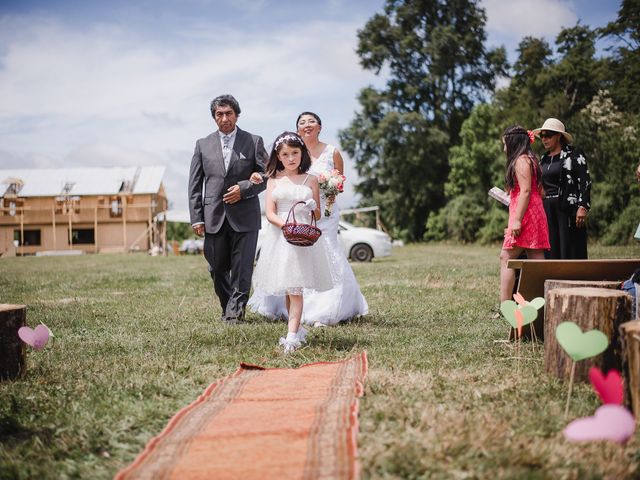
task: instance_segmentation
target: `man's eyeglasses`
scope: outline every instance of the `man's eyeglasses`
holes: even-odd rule
[[[544,139],[547,138],[551,138],[559,134],[555,132],[543,132],[541,133],[540,134],[540,138]]]

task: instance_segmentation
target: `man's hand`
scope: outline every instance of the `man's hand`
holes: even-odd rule
[[[236,184],[230,187],[227,192],[223,197],[223,201],[228,204],[232,204],[236,203],[241,200],[241,193],[239,185]]]
[[[192,227],[192,228],[195,234],[200,237],[204,236],[205,232],[205,225],[203,224],[198,224],[193,226]]]

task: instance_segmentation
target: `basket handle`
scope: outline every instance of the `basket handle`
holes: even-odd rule
[[[284,223],[289,223],[290,217],[292,218],[293,222],[293,223],[297,223],[295,216],[295,207],[299,205],[299,204],[303,204],[304,206],[305,202],[303,201],[299,201],[292,205],[292,206],[287,216],[286,222]],[[310,225],[317,227],[317,221],[312,211]]]

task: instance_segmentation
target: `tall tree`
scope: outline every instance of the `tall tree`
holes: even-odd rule
[[[614,53],[608,66],[608,70],[611,80],[609,89],[616,104],[625,106],[627,111],[636,114],[640,114],[640,99],[636,83],[640,75],[640,0],[623,0],[616,21],[610,23],[600,31],[601,35],[615,42]]]
[[[573,27],[563,29],[556,38],[557,51],[562,55],[557,63],[551,66],[549,70],[550,80],[550,88],[545,103],[545,108],[551,116],[567,120],[588,105],[602,86],[603,72],[603,62],[595,58],[595,43],[597,32],[584,25],[577,24]]]
[[[364,181],[355,187],[366,203],[373,202],[381,204],[384,218],[396,233],[410,240],[421,238],[425,228],[425,221],[430,211],[436,211],[445,203],[444,186],[448,172],[448,148],[458,141],[459,128],[475,103],[494,88],[496,76],[505,73],[506,57],[504,49],[487,50],[484,45],[486,38],[484,27],[486,20],[484,11],[475,0],[387,0],[383,14],[375,14],[358,33],[359,43],[357,52],[364,68],[389,76],[385,88],[380,91],[370,86],[362,90],[359,97],[361,109],[347,128],[339,133],[342,146],[355,161],[357,171]]]

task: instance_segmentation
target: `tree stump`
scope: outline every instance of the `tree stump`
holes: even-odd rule
[[[615,281],[603,281],[581,280],[563,280],[549,279],[544,282],[544,292],[545,304],[548,300],[548,291],[559,288],[576,288],[589,287],[596,288],[619,289],[621,282]]]
[[[593,366],[597,366],[605,372],[612,368],[621,369],[621,361],[622,355],[619,330],[620,324],[630,321],[631,311],[631,297],[620,290],[588,287],[569,288],[553,289],[548,292],[548,303],[546,307],[545,336],[545,369],[547,373],[562,379],[569,379],[571,371],[572,361],[559,344],[555,335],[556,326],[565,321],[571,321],[577,324],[584,332],[595,329],[602,331],[609,339],[609,348],[601,355],[576,362],[575,381],[588,381],[588,371]]]
[[[0,304],[0,380],[14,379],[23,374],[26,367],[26,347],[18,335],[18,329],[26,324],[26,306],[20,305]]]
[[[625,380],[625,394],[626,402],[631,408],[636,419],[640,420],[640,320],[635,320],[624,324],[620,326],[623,351],[623,368],[622,373]]]
[[[588,287],[599,288],[618,289],[621,283],[617,281],[604,281],[582,280],[569,280],[549,279],[544,281],[544,291],[545,307],[543,307],[543,311],[539,313],[538,317],[534,323],[534,327],[540,339],[544,340],[546,334],[544,326],[546,322],[546,306],[549,302],[548,295],[548,291],[558,288],[575,288]]]

